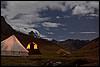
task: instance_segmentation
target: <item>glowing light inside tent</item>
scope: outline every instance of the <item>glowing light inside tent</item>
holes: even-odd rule
[[[34,49],[38,49],[38,45],[36,43],[32,42],[34,46]],[[32,43],[30,43],[28,44],[26,49],[30,49],[30,44]]]
[[[30,45],[29,43],[26,49],[30,49]]]
[[[36,43],[34,46],[34,49],[38,49]]]
[[[34,49],[38,49],[37,44],[33,42],[34,46]]]

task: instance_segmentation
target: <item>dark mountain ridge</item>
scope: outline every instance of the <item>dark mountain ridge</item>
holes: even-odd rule
[[[53,39],[52,42],[57,44],[62,47],[69,50],[77,50],[81,48],[86,45],[89,41],[90,40],[78,40],[70,39],[63,41],[57,41]]]

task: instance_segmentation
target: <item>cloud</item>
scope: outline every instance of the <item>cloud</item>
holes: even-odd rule
[[[7,2],[5,1],[1,1],[1,8],[6,9],[7,5]]]
[[[43,18],[39,17],[40,15],[38,14],[38,11],[41,11],[42,8],[44,7],[44,5],[42,6],[42,4],[40,6],[39,3],[42,3],[42,2],[38,2],[38,1],[30,1],[28,2],[28,1],[24,1],[22,2],[22,1],[7,1],[8,5],[7,5],[7,9],[6,10],[1,10],[4,11],[4,14],[6,14],[7,15],[7,18],[11,19],[10,18],[12,18],[15,17],[16,15],[18,15],[18,14],[25,14],[25,15],[22,15],[22,17],[19,18],[22,19],[24,21],[30,20],[31,23],[33,21],[33,22],[36,22],[37,21],[38,22],[38,21],[44,21],[44,20],[48,20],[49,18],[48,17]],[[9,17],[11,17],[9,18]],[[2,8],[3,9],[3,8]],[[10,23],[10,22],[9,23]]]
[[[51,30],[48,28],[43,28],[46,30]]]
[[[48,22],[43,22],[42,24],[41,22],[42,26],[47,27],[57,27],[61,25],[60,23],[56,23]]]
[[[100,15],[96,14],[90,14],[90,16],[97,16],[98,17]]]
[[[79,1],[42,1],[44,2],[40,1],[22,1],[24,2],[20,1],[2,1],[1,6],[2,6],[1,9],[2,15],[5,15],[3,14],[7,15],[7,18],[10,18],[8,17],[12,18],[21,13],[22,14],[26,14],[21,16],[23,17],[19,18],[22,19],[24,21],[30,20],[30,24],[33,20],[33,22],[36,22],[48,20],[50,19],[49,17],[45,17],[43,18],[39,16],[41,15],[37,12],[39,12],[43,10],[48,10],[49,7],[50,9],[54,10],[67,11],[69,9],[73,9],[71,8],[76,7],[72,10],[72,14],[75,14],[73,15],[77,14],[81,14],[85,13],[83,14],[90,13],[94,13],[94,10],[97,9],[99,13],[99,2],[97,1],[81,1],[83,2]]]
[[[50,17],[40,17],[42,16],[38,13],[44,10],[48,10],[48,8],[52,10],[57,10],[65,12],[70,9],[72,9],[72,15],[83,14],[92,13],[89,15],[94,16],[98,16],[99,12],[99,1],[2,1],[1,4],[2,8],[1,6],[1,15],[4,16],[5,16],[6,20],[11,26],[15,26],[16,29],[19,28],[18,30],[24,28],[22,29],[26,28],[37,27],[41,27],[37,24],[39,23],[42,21],[43,22],[45,23],[41,23],[43,25],[41,26],[48,27],[57,27],[61,25],[60,23],[56,23],[46,22],[48,23],[44,22],[47,21],[51,19]],[[96,14],[95,11],[95,10],[97,10]],[[34,22],[38,22],[38,23],[34,23]],[[69,16],[68,17],[69,19]]]
[[[83,4],[77,4],[73,10],[72,11],[73,16],[74,15],[81,14],[85,14],[89,13],[94,14],[95,13],[95,9],[98,10],[97,12],[99,11],[99,2],[97,1],[89,1],[85,3],[83,1]],[[99,13],[97,13],[97,14],[98,14]]]
[[[77,32],[68,32],[71,34],[75,34]]]
[[[49,40],[50,41],[53,39],[51,38],[43,38]]]
[[[87,8],[89,9],[92,8],[99,9],[99,1],[89,1],[88,4]]]
[[[63,28],[64,31],[65,29],[65,31],[69,29]]]
[[[71,34],[99,34],[96,32],[68,32]]]
[[[40,33],[40,37],[45,38],[48,36],[41,34]]]
[[[65,41],[65,39],[60,39],[62,40],[58,40],[61,41]]]
[[[80,32],[80,34],[97,34],[97,32]]]
[[[94,9],[99,9],[99,2],[97,1],[81,1],[83,2],[79,1],[22,1],[24,2],[20,1],[7,1],[6,4],[7,2],[7,7],[6,5],[7,11],[6,9],[7,13],[5,13],[9,15],[7,16],[14,17],[16,15],[20,13],[24,13],[30,15],[28,14],[32,15],[31,18],[32,16],[31,20],[32,19],[35,21],[41,20],[39,21],[43,20],[47,19],[45,20],[49,19],[45,17],[44,19],[39,17],[39,16],[38,12],[44,10],[48,10],[48,7],[53,10],[67,11],[69,9],[73,9],[71,8],[75,7],[73,10],[73,14],[78,14],[78,12],[81,13],[87,13],[92,11],[93,13],[94,11]],[[36,18],[38,19],[33,19]]]
[[[39,33],[40,32],[35,29],[25,28],[21,27],[23,28],[19,27],[19,28],[15,26],[12,26],[12,28],[16,30],[24,33],[27,34],[31,31],[33,31],[35,34],[35,32],[38,33],[39,37],[41,34]]]
[[[71,17],[67,15],[66,17],[66,15],[62,17],[67,18]]]
[[[47,32],[47,34],[51,34],[50,35],[55,33],[51,32]]]
[[[40,26],[34,24],[28,25],[30,24],[25,24],[19,23],[21,24],[17,23],[12,23],[9,25],[14,26],[15,26],[19,28],[34,28],[38,27]]]
[[[61,16],[56,16],[57,19],[61,18],[59,17]]]
[[[45,36],[47,35],[40,34],[40,37],[44,38],[42,39],[52,40],[52,38]]]
[[[73,15],[78,14],[84,14],[89,12],[87,11],[85,6],[77,6],[73,9],[72,13],[73,12],[72,14],[75,14]]]

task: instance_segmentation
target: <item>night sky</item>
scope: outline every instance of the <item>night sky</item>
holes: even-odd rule
[[[21,2],[17,1],[2,1],[1,4],[1,15],[4,16],[7,22],[8,23],[15,29],[22,32],[27,34],[28,32],[34,30],[32,31],[38,32],[41,37],[47,39],[63,40],[70,39],[78,39],[87,40],[91,40],[99,36],[99,2],[97,1],[42,1],[23,1]]]

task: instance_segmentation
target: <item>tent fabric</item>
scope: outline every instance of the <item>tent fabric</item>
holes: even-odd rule
[[[19,56],[28,56],[28,52],[30,52],[24,48],[24,47],[16,37],[17,36],[13,35],[3,41],[1,43],[1,55],[6,55]]]

